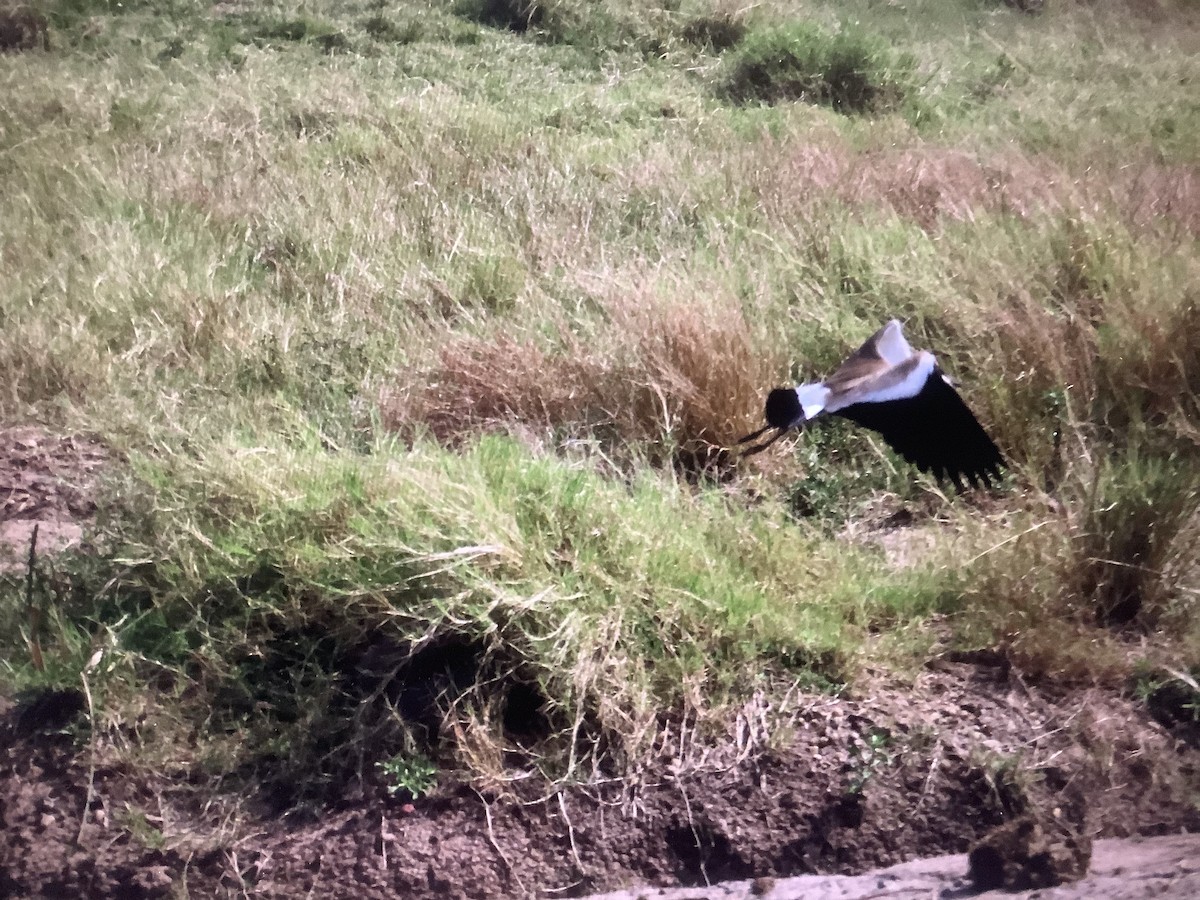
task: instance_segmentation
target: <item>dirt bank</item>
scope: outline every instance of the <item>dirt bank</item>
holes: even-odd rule
[[[685,728],[665,731],[656,768],[635,781],[613,781],[549,792],[531,773],[513,770],[508,784],[442,782],[432,795],[409,807],[373,782],[348,791],[341,804],[272,814],[258,798],[225,796],[198,771],[129,772],[106,763],[91,771],[89,750],[71,730],[83,714],[77,698],[57,697],[40,708],[17,704],[4,713],[0,743],[0,896],[166,897],[185,889],[193,896],[373,898],[577,896],[639,884],[651,889],[807,874],[850,875],[939,853],[963,853],[989,830],[1027,810],[1062,810],[1089,839],[1199,831],[1197,749],[1151,720],[1141,704],[1095,690],[1062,694],[1027,685],[994,659],[974,662],[941,662],[907,685],[865,685],[854,697],[803,697],[785,714],[787,739],[749,753],[735,733],[725,743],[700,746]],[[1191,890],[1195,871],[1162,875],[1162,858],[1122,844],[1100,844],[1096,875],[1120,888],[1116,867],[1127,865],[1145,883]],[[966,866],[956,858],[904,869],[928,895],[935,888],[952,897]],[[837,881],[830,890],[859,891],[864,881]],[[747,707],[746,725],[769,711]],[[1164,843],[1166,855],[1191,843]],[[1128,861],[1109,863],[1109,847]]]

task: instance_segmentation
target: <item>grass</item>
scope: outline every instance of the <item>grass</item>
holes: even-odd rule
[[[862,33],[844,29],[832,34],[802,23],[760,30],[750,35],[737,51],[727,78],[726,90],[731,98],[740,102],[760,101],[767,103],[795,100],[828,105],[842,113],[868,112],[896,105],[903,100],[913,61],[910,57],[893,55],[883,43]]]
[[[9,691],[90,680],[98,745],[136,765],[267,785],[282,806],[379,774],[378,762],[420,759],[459,777],[503,780],[516,753],[553,780],[636,774],[671,716],[694,716],[714,741],[753,691],[852,688],[864,667],[911,671],[943,647],[1001,647],[1029,674],[1066,683],[1126,684],[1139,659],[1192,672],[1200,662],[1197,484],[1200,119],[1189,62],[1200,33],[1194,12],[1165,4],[1163,22],[1089,6],[1056,5],[1034,18],[988,3],[677,5],[634,11],[612,3],[527,4],[523,30],[495,4],[282,3],[226,10],[179,0],[168,7],[45,1],[50,47],[0,55],[0,171],[8,188],[0,199],[0,419],[97,434],[114,453],[86,551],[42,563],[35,584],[44,667],[29,659],[24,575],[0,576],[0,676]],[[720,449],[756,425],[768,387],[824,373],[888,317],[903,317],[914,344],[932,347],[1013,464],[1005,493],[986,500],[944,498],[868,434],[832,424],[734,469]],[[883,508],[930,540],[900,568],[872,541]],[[732,82],[785,46],[802,48],[761,94],[731,99]]]

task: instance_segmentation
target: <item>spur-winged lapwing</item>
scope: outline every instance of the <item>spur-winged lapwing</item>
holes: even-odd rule
[[[904,458],[939,480],[949,479],[961,490],[964,478],[974,486],[998,480],[1004,463],[1001,453],[937,365],[934,355],[927,351],[914,351],[903,336],[901,323],[893,319],[870,338],[826,380],[790,388],[772,389],[765,403],[766,426],[738,441],[746,445],[774,427],[778,432],[763,444],[746,450],[743,456],[763,451],[787,432],[825,414],[836,414],[880,433],[885,441]]]

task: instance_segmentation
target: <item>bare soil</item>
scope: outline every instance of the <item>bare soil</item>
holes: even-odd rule
[[[25,568],[35,525],[38,533],[37,547],[40,552],[52,554],[78,544],[95,511],[93,492],[96,474],[110,457],[99,443],[89,437],[58,435],[36,426],[0,428],[0,573]]]
[[[337,806],[272,815],[222,801],[196,772],[129,773],[105,765],[91,772],[89,748],[70,736],[84,706],[70,691],[33,706],[15,704],[4,714],[0,747],[0,896],[159,897],[186,886],[190,896],[323,897],[331,898],[572,896],[633,885],[660,888],[817,873],[846,875],[943,853],[964,853],[996,827],[1032,810],[1061,820],[1084,839],[1175,834],[1200,830],[1200,758],[1195,748],[1171,736],[1134,703],[1090,690],[1062,696],[1023,683],[1001,667],[981,662],[944,664],[905,686],[874,685],[851,698],[812,697],[794,718],[792,737],[781,747],[739,757],[735,740],[702,748],[666,741],[656,767],[638,780],[567,788],[546,797],[533,779],[513,780],[503,792],[450,782],[411,806],[389,796],[380,784]],[[953,878],[962,879],[966,867],[955,861]],[[1177,878],[1194,880],[1196,871],[1180,869]],[[1140,877],[1135,853],[1128,877]]]
[[[997,652],[939,658],[910,680],[868,675],[842,697],[817,694],[750,703],[728,734],[701,740],[690,723],[666,720],[656,757],[635,777],[557,788],[517,764],[493,781],[464,781],[445,774],[431,795],[409,803],[371,775],[333,803],[277,810],[266,798],[231,791],[198,764],[189,768],[133,769],[115,749],[154,741],[132,726],[107,726],[95,735],[87,728],[88,706],[82,691],[66,690],[0,701],[0,897],[459,898],[572,896],[637,887],[628,897],[967,896],[984,881],[967,879],[967,851],[999,847],[990,868],[1008,886],[1049,888],[1041,897],[1197,896],[1198,839],[1200,828],[1200,752],[1195,729],[1115,692],[1029,683]],[[78,541],[94,511],[87,489],[108,454],[85,438],[59,438],[37,429],[0,430],[0,532],[19,565],[26,527]],[[961,855],[886,872],[879,869],[943,854]],[[1106,839],[1162,836],[1163,843],[1111,844]],[[791,886],[793,876],[826,877]],[[1052,886],[1083,875],[1073,889]]]

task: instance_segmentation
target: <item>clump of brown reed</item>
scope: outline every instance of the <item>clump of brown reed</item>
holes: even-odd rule
[[[730,305],[614,295],[601,301],[604,323],[589,328],[562,326],[553,341],[502,334],[454,339],[442,347],[435,365],[407,393],[393,392],[384,402],[385,424],[403,433],[425,426],[439,441],[454,445],[482,431],[530,432],[555,441],[581,439],[596,442],[611,459],[643,456],[660,465],[670,460],[692,471],[716,460],[721,450],[759,417],[764,388],[781,368],[771,353],[760,351],[740,311]]]

